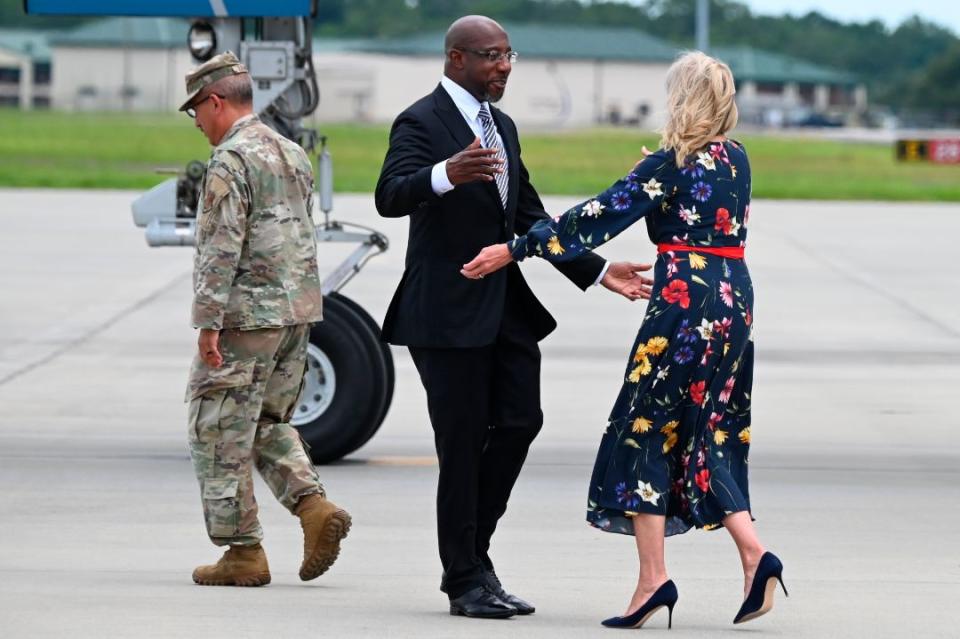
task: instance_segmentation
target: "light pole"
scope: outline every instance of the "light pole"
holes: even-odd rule
[[[709,0],[697,0],[695,21],[696,25],[696,48],[704,53],[708,52],[709,46]]]

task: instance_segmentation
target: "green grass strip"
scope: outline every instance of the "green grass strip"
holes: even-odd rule
[[[188,118],[169,114],[126,114],[122,113],[70,114],[40,111],[30,112],[0,109],[0,187],[109,188],[148,188],[167,178],[156,169],[180,169],[191,159],[206,160],[210,151],[205,139]],[[751,157],[755,197],[782,199],[926,201],[960,201],[960,166],[897,163],[889,145],[763,136],[740,137]],[[657,136],[626,129],[597,129],[557,133],[529,131],[522,135],[523,157],[537,189],[543,194],[586,195],[599,192],[628,171],[640,156],[640,146],[656,147]],[[323,125],[334,157],[336,190],[343,192],[373,192],[388,140],[388,126]]]

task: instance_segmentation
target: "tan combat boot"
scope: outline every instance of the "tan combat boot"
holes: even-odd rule
[[[301,580],[306,581],[314,579],[328,570],[338,557],[341,540],[346,537],[352,522],[350,515],[319,494],[313,494],[302,498],[296,510],[296,514],[300,519],[304,535],[304,557],[299,573]]]
[[[249,546],[236,545],[230,547],[216,564],[212,565],[201,566],[195,569],[192,576],[195,583],[201,585],[228,586],[262,586],[270,583],[271,577],[265,553],[260,544]]]

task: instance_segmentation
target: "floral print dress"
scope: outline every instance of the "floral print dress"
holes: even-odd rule
[[[631,516],[637,513],[665,515],[667,535],[684,532],[692,527],[717,528],[727,514],[750,510],[747,477],[753,361],[753,289],[744,259],[728,256],[745,246],[752,180],[746,152],[737,141],[713,142],[677,167],[674,152],[660,150],[646,157],[632,172],[596,197],[574,207],[558,218],[543,220],[508,245],[515,260],[535,255],[554,262],[569,260],[604,243],[644,217],[649,238],[661,248],[655,265],[653,292],[624,372],[624,381],[602,438],[589,488],[587,522],[602,530],[633,535]]]

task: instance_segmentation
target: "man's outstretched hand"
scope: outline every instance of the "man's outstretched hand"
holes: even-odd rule
[[[503,172],[503,160],[496,157],[497,149],[481,147],[480,139],[478,136],[468,147],[448,159],[446,165],[446,173],[451,184],[456,185],[477,181],[494,181],[495,175]]]
[[[621,295],[632,301],[639,299],[650,299],[653,283],[652,279],[641,276],[641,272],[649,271],[653,265],[627,262],[614,262],[609,265],[608,269],[601,282],[604,287],[611,291]]]

